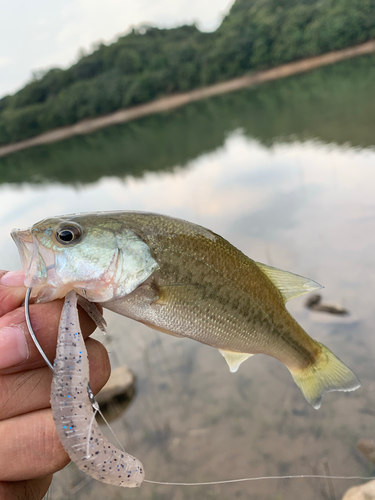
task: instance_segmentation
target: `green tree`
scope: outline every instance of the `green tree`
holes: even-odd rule
[[[77,63],[65,70],[56,68],[36,74],[32,81],[14,95],[0,99],[0,145],[32,136],[52,128],[71,124],[83,119],[105,114],[120,108],[146,102],[166,94],[185,91],[240,75],[250,71],[261,69],[357,44],[375,37],[375,0],[236,0],[229,13],[214,33],[201,33],[194,24],[171,29],[161,29],[145,25],[133,30],[110,45],[98,44],[90,55],[82,54]]]

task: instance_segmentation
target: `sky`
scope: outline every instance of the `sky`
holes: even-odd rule
[[[216,29],[224,16],[229,10],[234,0],[53,0],[0,0],[0,97],[13,93],[25,85],[31,79],[33,72],[53,67],[68,67],[77,60],[80,51],[90,52],[97,41],[109,42],[115,41],[118,36],[127,32],[131,27],[146,23],[160,27],[172,27],[187,23],[195,22],[202,31],[212,31]]]

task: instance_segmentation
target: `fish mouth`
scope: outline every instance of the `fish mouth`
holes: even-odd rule
[[[55,255],[53,251],[43,246],[33,234],[31,229],[22,230],[20,229],[12,229],[11,236],[17,247],[25,276],[24,285],[32,290],[31,296],[34,302],[47,302],[64,297],[73,287],[67,286],[60,282],[57,275],[56,268]]]
[[[21,261],[22,267],[26,275],[30,265],[33,253],[33,249],[34,245],[33,238],[30,231],[28,230],[13,229],[11,232],[11,236],[15,243],[17,247]]]
[[[53,271],[54,275],[55,263],[52,252],[41,248],[37,240],[32,234],[30,229],[23,230],[17,229],[13,229],[11,232],[11,236],[16,244],[20,257],[23,270],[25,274],[25,286],[32,288],[49,284],[50,285],[54,285],[48,277],[49,271]]]

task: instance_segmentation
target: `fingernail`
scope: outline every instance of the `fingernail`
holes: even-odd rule
[[[23,331],[17,326],[0,328],[0,369],[7,368],[21,363],[28,359],[29,353],[27,342]]]
[[[9,286],[24,286],[24,282],[25,276],[23,271],[17,270],[19,271],[11,271],[6,273],[6,274],[1,277],[0,282],[2,285]]]

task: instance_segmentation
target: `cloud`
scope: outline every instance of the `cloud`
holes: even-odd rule
[[[73,16],[69,4],[63,9],[62,16],[70,18],[58,35],[59,42],[64,43],[73,39],[78,45],[76,52],[79,47],[87,49],[95,42],[100,40],[112,41],[120,34],[126,33],[130,27],[145,23],[162,27],[172,27],[187,23],[197,22],[200,28],[208,31],[216,29],[225,14],[229,9],[234,0],[153,0],[138,0],[137,2],[120,0],[79,0],[74,2],[75,8]]]
[[[14,62],[10,57],[4,56],[0,56],[0,68],[4,68],[9,66],[13,64]]]
[[[234,0],[108,0],[62,0],[58,2],[48,2],[48,0],[35,0],[31,3],[26,0],[18,0],[22,2],[21,10],[17,2],[6,2],[0,21],[0,45],[3,49],[0,59],[0,68],[7,68],[0,80],[0,95],[13,92],[27,81],[33,71],[53,67],[67,67],[76,61],[79,50],[91,51],[94,44],[99,41],[112,42],[119,36],[129,31],[131,27],[145,23],[162,27],[172,27],[196,21],[200,29],[208,31],[216,29],[224,15],[228,11]],[[17,18],[16,28],[12,21]]]

